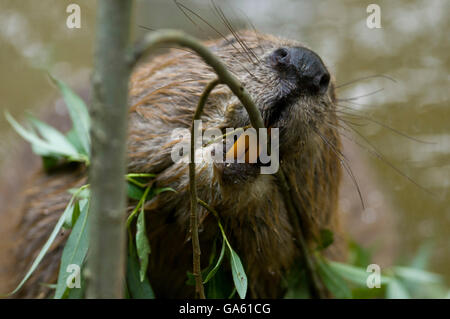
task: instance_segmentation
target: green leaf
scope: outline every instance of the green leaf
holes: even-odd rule
[[[417,253],[411,262],[410,264],[410,268],[421,269],[425,270],[427,267],[430,260],[430,257],[432,253],[433,243],[431,242],[427,242],[419,247],[419,249]]]
[[[148,173],[129,173],[125,176],[128,178],[128,177],[135,178],[149,178],[156,177],[156,174]]]
[[[70,274],[66,271],[68,266],[72,264],[78,265],[81,268],[87,254],[89,241],[88,240],[88,231],[89,226],[88,221],[88,203],[84,201],[83,205],[80,205],[81,213],[66,243],[63,251],[56,290],[54,298],[57,299],[61,299],[69,290],[66,283],[67,279]],[[80,288],[72,288],[76,290]]]
[[[68,149],[62,150],[56,145],[54,145],[42,139],[33,132],[31,132],[22,127],[19,123],[15,121],[13,117],[7,112],[5,112],[5,116],[9,123],[13,126],[14,130],[26,140],[32,144],[33,149],[37,151],[39,155],[45,156],[49,156],[60,155],[68,157],[74,160],[83,161],[75,149],[74,149],[67,153]]]
[[[310,292],[309,292],[307,279],[305,271],[301,266],[297,266],[290,272],[287,278],[287,291],[283,299],[311,299]]]
[[[146,181],[142,181],[141,182],[142,178],[134,178],[127,176],[126,177],[126,178],[128,182],[133,184],[138,187],[142,188],[146,188],[148,186],[148,182]]]
[[[230,259],[230,263],[235,287],[241,299],[244,299],[246,295],[248,282],[247,281],[247,277],[240,259],[236,252],[233,250],[227,238],[222,225],[218,220],[218,225],[221,231],[223,240],[227,245]]]
[[[69,213],[66,217],[66,219],[64,222],[63,227],[67,229],[72,229],[72,228],[80,214],[80,206],[78,201],[75,201],[72,205],[72,206]]]
[[[74,200],[72,204],[73,208],[74,209],[70,210],[63,225],[64,228],[68,229],[72,229],[76,222],[81,212],[82,208],[89,202],[90,191],[87,184],[83,186],[69,191],[74,196]]]
[[[406,280],[411,282],[426,283],[437,283],[442,282],[442,277],[437,274],[432,273],[424,270],[397,266],[393,268],[393,269],[396,275]]]
[[[77,150],[80,153],[85,153],[84,148],[79,139],[76,131],[72,128],[66,133],[66,137],[70,142]]]
[[[67,139],[64,135],[54,128],[39,120],[30,115],[29,114],[28,118],[30,122],[37,130],[42,137],[49,143],[55,147],[58,148],[61,154],[73,154],[72,157],[78,157],[78,152],[74,145]]]
[[[236,289],[241,299],[244,299],[246,295],[247,289],[247,277],[244,270],[243,266],[239,257],[233,249],[229,245],[230,258],[230,262],[232,271],[233,279]]]
[[[127,196],[132,199],[139,200],[141,199],[144,194],[144,190],[141,188],[129,182],[127,184]]]
[[[213,243],[211,252],[209,258],[209,263],[207,267],[205,269],[201,270],[203,280],[205,278],[206,278],[209,273],[214,267],[214,263],[216,255],[216,238]],[[195,278],[193,274],[189,271],[187,271],[187,276],[186,285],[190,285],[195,286]]]
[[[227,298],[228,299],[233,299],[234,295],[235,297],[236,291],[236,286],[234,286],[232,291]]]
[[[90,197],[90,193],[89,184],[86,184],[78,188],[72,188],[68,190],[69,193],[73,195],[78,199],[89,199]]]
[[[15,289],[11,292],[7,294],[9,296],[14,294],[19,291],[34,272],[40,263],[50,247],[57,236],[66,218],[69,213],[70,207],[73,202],[73,197],[68,205],[56,224],[53,230],[48,239],[42,248],[26,274],[22,280]]]
[[[317,258],[318,272],[325,285],[333,295],[337,298],[351,298],[352,296],[351,290],[345,280],[331,268],[329,264],[325,259],[321,258]]]
[[[328,229],[321,229],[320,232],[320,242],[318,246],[319,251],[320,250],[323,250],[330,246],[334,241],[334,236],[333,232]]]
[[[367,267],[367,265],[371,264],[371,252],[367,249],[362,247],[357,243],[355,241],[351,240],[349,243],[349,257],[348,262],[349,264],[354,266],[364,268],[362,267]]]
[[[56,289],[56,284],[42,283],[40,283],[41,286],[46,287],[53,290]]]
[[[145,199],[147,196],[150,190],[150,187],[147,187],[136,206],[128,217],[127,220],[126,225],[127,223],[127,227],[131,232],[131,223],[134,219],[140,210],[140,207],[143,206]]]
[[[187,285],[191,286],[195,286],[196,282],[195,284],[195,278],[192,272],[188,271],[186,271],[187,279],[185,283]]]
[[[177,193],[175,192],[177,191],[170,187],[166,187],[164,188],[157,188],[154,190],[154,194],[155,196],[163,192],[169,191]]]
[[[57,166],[61,159],[55,156],[41,156],[43,165],[45,171],[48,171]],[[34,150],[32,150],[36,153],[39,153]]]
[[[224,255],[225,251],[225,247],[226,245],[224,240],[222,240],[222,246],[220,254],[216,264],[207,275],[203,283],[205,284],[215,275],[219,268],[222,262]]]
[[[355,284],[360,286],[367,287],[367,277],[372,274],[368,272],[363,268],[361,268],[339,262],[329,261],[328,266],[336,273],[345,279]],[[391,279],[385,276],[381,276],[381,283],[384,284],[388,283]]]
[[[138,299],[154,299],[155,297],[153,291],[147,277],[141,282],[139,276],[140,268],[135,252],[130,251],[128,256],[127,263],[127,267],[126,280],[129,294],[131,298]]]
[[[225,271],[223,267],[220,267],[217,272],[209,281],[206,285],[205,289],[206,295],[208,299],[225,299],[229,297],[231,292],[235,290],[234,285],[229,279],[229,274]],[[192,284],[195,285],[195,280]]]
[[[400,281],[398,280],[392,279],[394,280],[391,280],[387,287],[386,296],[386,298],[391,299],[409,299],[410,295],[406,288],[402,285]]]
[[[83,273],[82,271],[80,275],[81,277],[81,288],[68,289],[68,290],[64,296],[65,299],[84,299],[86,286],[86,281],[83,275]]]
[[[352,299],[383,299],[385,298],[386,290],[387,285],[384,285],[379,288],[357,287],[352,289]]]
[[[73,128],[78,138],[79,142],[83,150],[83,154],[89,156],[90,152],[90,137],[89,132],[91,124],[90,119],[89,113],[84,101],[64,83],[55,78],[49,74],[50,79],[56,84],[60,91],[68,109],[73,124]]]
[[[140,278],[141,282],[145,280],[148,263],[148,258],[151,250],[148,238],[146,233],[145,218],[144,205],[141,206],[141,211],[138,217],[137,223],[136,242],[137,253],[139,258],[140,266]]]

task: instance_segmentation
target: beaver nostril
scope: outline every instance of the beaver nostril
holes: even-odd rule
[[[288,49],[284,48],[280,48],[276,50],[271,54],[271,60],[272,66],[276,67],[277,66],[285,66],[289,65],[289,53]]]
[[[284,48],[280,48],[282,49],[278,49],[276,53],[282,58],[286,57],[288,55],[288,51]]]
[[[322,74],[321,74],[316,77],[317,79],[317,87],[319,94],[323,94],[327,91],[329,84],[330,80],[330,76],[327,72]]]

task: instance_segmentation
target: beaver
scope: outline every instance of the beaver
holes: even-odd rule
[[[206,46],[225,63],[229,70],[238,78],[254,100],[267,127],[279,128],[279,157],[282,168],[299,197],[296,205],[307,225],[305,234],[307,242],[314,250],[320,230],[329,230],[334,233],[334,243],[323,252],[330,258],[343,261],[346,256],[345,236],[341,228],[338,199],[341,178],[342,148],[338,126],[334,78],[318,54],[299,42],[252,31],[240,31],[238,37],[234,35],[204,42]],[[129,94],[129,134],[127,142],[128,172],[156,174],[154,185],[173,188],[177,192],[163,192],[145,204],[146,226],[151,247],[148,276],[156,296],[160,298],[183,298],[195,296],[194,287],[186,284],[186,272],[192,269],[192,249],[189,232],[190,205],[188,163],[172,161],[171,150],[180,140],[171,133],[178,128],[190,128],[196,105],[206,85],[218,76],[195,54],[187,50],[170,49],[169,51],[139,64],[131,75]],[[260,163],[237,163],[225,164],[204,161],[196,165],[198,197],[218,211],[228,238],[233,248],[241,258],[248,278],[248,298],[279,298],[285,294],[287,277],[300,266],[301,254],[296,245],[293,230],[275,175],[260,174]],[[39,171],[27,189],[17,228],[12,273],[23,274],[30,265],[52,230],[70,198],[68,190],[86,183],[86,168],[79,165],[69,165],[49,172]],[[245,127],[250,124],[248,115],[241,103],[225,85],[219,85],[211,92],[202,115],[203,129],[210,128],[220,129]],[[56,282],[62,250],[68,235],[66,230],[57,239],[37,270],[16,297],[29,298],[51,298],[52,290],[46,285]],[[202,253],[202,269],[207,266],[213,243],[219,233],[216,218],[199,206],[200,222],[199,236]],[[130,210],[135,206],[130,202]]]

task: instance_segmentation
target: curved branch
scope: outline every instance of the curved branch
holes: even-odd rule
[[[215,218],[219,221],[220,221],[220,217],[218,212],[208,204],[204,201],[199,198],[197,198],[197,202],[208,211],[213,214]]]

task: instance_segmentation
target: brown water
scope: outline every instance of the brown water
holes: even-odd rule
[[[448,38],[450,7],[450,0],[408,1],[377,1],[381,8],[382,29],[369,29],[366,25],[366,6],[375,1],[318,1],[260,0],[232,1],[220,1],[235,26],[244,26],[248,16],[258,30],[302,41],[320,54],[336,76],[337,84],[376,74],[385,74],[395,79],[395,83],[385,78],[373,78],[340,88],[338,92],[341,98],[360,96],[384,88],[379,93],[342,104],[355,110],[345,110],[369,116],[411,136],[434,144],[421,143],[402,137],[386,127],[367,121],[356,128],[383,154],[389,162],[434,195],[430,195],[386,164],[373,156],[368,156],[386,193],[391,195],[400,223],[402,255],[406,258],[412,257],[422,243],[430,241],[434,244],[432,269],[450,276],[450,150],[449,57],[450,43]],[[39,68],[45,68],[71,85],[80,86],[87,81],[92,61],[92,44],[94,32],[95,0],[66,1],[0,0],[0,82],[1,110],[7,109],[19,119],[26,110],[36,110],[50,103],[59,94]],[[135,33],[138,38],[145,30],[137,25],[153,28],[171,27],[183,29],[198,36],[205,36],[178,11],[171,1],[137,1],[135,21]],[[0,163],[12,150],[17,139],[4,119],[0,115]],[[74,1],[81,6],[82,28],[70,30],[66,27],[66,6]],[[225,29],[214,17],[207,1],[183,1],[221,29]],[[227,9],[229,3],[234,10]]]

